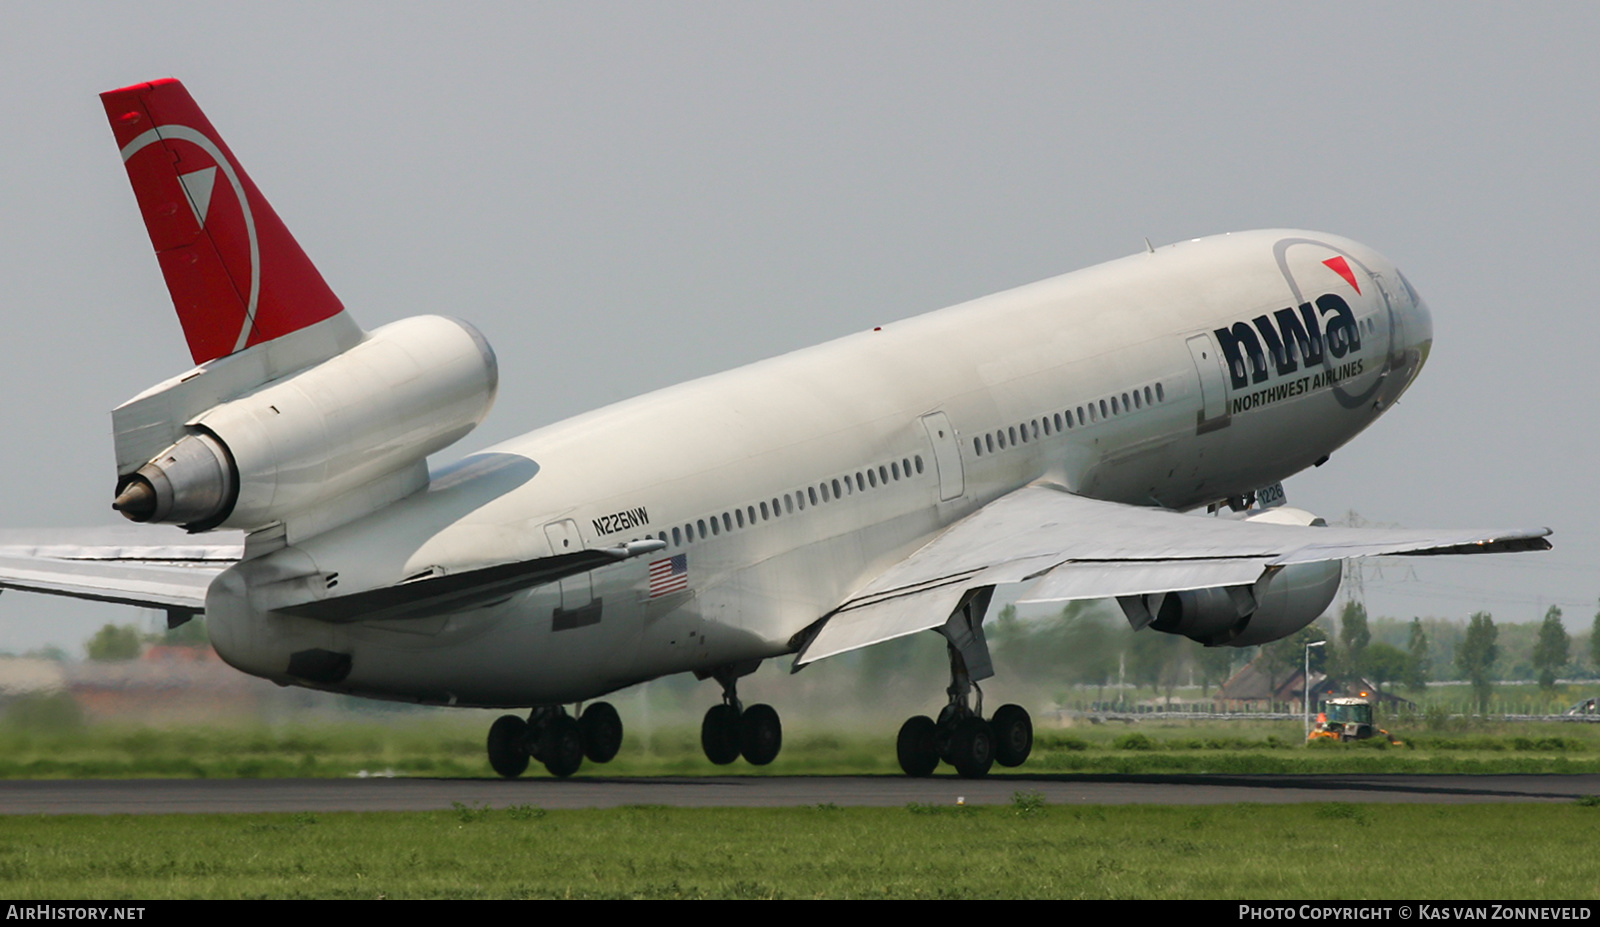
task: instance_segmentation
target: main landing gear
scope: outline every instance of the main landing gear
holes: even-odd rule
[[[576,720],[561,706],[534,708],[526,721],[516,715],[505,715],[495,721],[488,734],[487,748],[490,765],[501,776],[508,778],[520,776],[527,768],[531,759],[538,759],[553,776],[564,778],[576,772],[586,757],[594,763],[607,763],[616,756],[622,742],[623,726],[617,712],[608,702],[591,703]]]
[[[701,734],[702,747],[708,759],[716,765],[730,765],[742,755],[752,765],[763,766],[772,762],[781,750],[782,740],[781,722],[775,709],[765,704],[743,707],[737,696],[736,683],[738,678],[753,671],[756,664],[720,668],[709,675],[723,686],[723,703],[710,707],[703,720]]]
[[[961,776],[976,779],[987,774],[995,762],[1008,767],[1020,766],[1030,754],[1033,740],[1031,719],[1027,711],[1014,703],[1001,706],[987,722],[983,719],[982,692],[975,681],[994,675],[981,622],[992,589],[983,589],[961,606],[939,631],[947,640],[951,680],[947,693],[949,701],[935,720],[926,716],[911,717],[901,727],[897,741],[897,755],[902,769],[909,777],[929,777],[942,761],[954,766]]]

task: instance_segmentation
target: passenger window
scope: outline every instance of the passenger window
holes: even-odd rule
[[[733,524],[729,513],[725,512],[722,517],[723,526],[726,531],[733,531]]]
[[[674,527],[672,530],[672,542],[674,546],[682,546],[682,539],[679,527]]]
[[[737,527],[741,528],[745,527],[745,522],[744,511],[735,509],[735,512]]]
[[[1162,384],[1158,382],[1155,387],[1157,400],[1164,402],[1164,389]]]
[[[706,522],[703,518],[698,521],[698,531],[700,539],[707,539],[707,527]]]
[[[923,474],[923,462],[921,457],[918,455],[914,458],[915,462],[915,469],[917,474]]]

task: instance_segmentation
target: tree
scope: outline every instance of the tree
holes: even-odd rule
[[[1413,691],[1420,692],[1425,690],[1431,669],[1431,660],[1429,656],[1429,642],[1428,637],[1422,626],[1420,618],[1414,617],[1410,627],[1407,660],[1403,681],[1404,685]]]
[[[1340,616],[1339,640],[1341,647],[1342,672],[1349,675],[1361,676],[1367,673],[1366,653],[1371,640],[1367,614],[1363,603],[1348,599],[1343,606]]]
[[[1498,634],[1489,612],[1478,612],[1471,616],[1466,634],[1456,653],[1456,662],[1458,669],[1471,685],[1478,704],[1479,715],[1486,713],[1489,699],[1492,693],[1493,665],[1499,654],[1496,639]]]
[[[1409,654],[1387,643],[1380,642],[1370,645],[1366,653],[1367,677],[1382,690],[1385,683],[1402,679],[1406,673],[1410,660]]]
[[[1567,663],[1569,656],[1570,639],[1562,623],[1562,609],[1553,604],[1547,611],[1539,630],[1533,653],[1533,663],[1538,671],[1538,681],[1541,688],[1549,690],[1554,689],[1559,670]]]
[[[115,661],[137,659],[142,652],[141,636],[134,626],[119,626],[108,623],[85,644],[87,655],[90,660],[101,661]]]
[[[1589,643],[1590,659],[1596,670],[1600,672],[1600,611],[1597,611],[1592,628]]]
[[[1216,647],[1206,647],[1199,650],[1195,657],[1195,664],[1199,671],[1202,683],[1202,696],[1209,696],[1209,691],[1212,685],[1221,685],[1231,677],[1234,658],[1238,652],[1237,648],[1220,646]]]

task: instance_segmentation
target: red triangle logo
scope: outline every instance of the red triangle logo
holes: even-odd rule
[[[1361,291],[1354,274],[1343,256],[1337,256],[1322,262],[1328,267],[1337,273],[1351,285],[1359,295]]]

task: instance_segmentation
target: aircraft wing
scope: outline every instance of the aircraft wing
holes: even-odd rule
[[[1548,528],[1521,530],[1426,530],[1347,528],[1277,524],[1193,515],[1084,498],[1050,486],[1034,485],[1010,493],[958,522],[904,560],[885,571],[830,614],[797,654],[796,667],[836,654],[942,625],[969,590],[997,584],[1038,580],[1022,602],[1052,602],[1250,584],[1271,570],[1294,564],[1370,556],[1490,553],[1549,549]]]
[[[0,535],[0,589],[10,589],[161,609],[190,616],[204,610],[206,590],[215,577],[242,556],[242,543],[216,543],[152,544],[148,532],[133,536],[125,529],[11,531]]]

